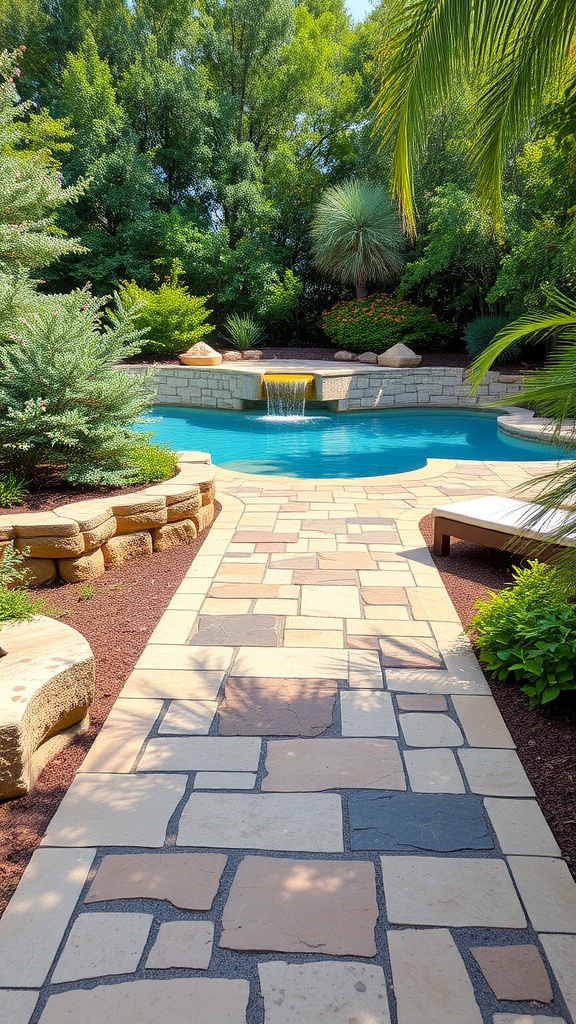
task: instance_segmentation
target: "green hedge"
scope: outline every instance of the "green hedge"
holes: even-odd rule
[[[376,293],[363,298],[339,302],[329,310],[323,313],[322,326],[328,337],[341,348],[360,353],[369,351],[380,354],[399,342],[420,352],[444,349],[453,332],[452,326],[443,323],[430,311],[384,293]]]

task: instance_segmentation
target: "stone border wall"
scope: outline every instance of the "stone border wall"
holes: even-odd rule
[[[210,457],[204,453],[186,452],[180,456],[178,477],[133,493],[66,504],[49,511],[27,513],[9,512],[0,517],[0,557],[10,542],[19,551],[28,550],[24,565],[31,571],[30,584],[36,586],[52,582],[57,576],[69,583],[89,582],[101,575],[107,566],[115,565],[181,544],[190,543],[212,523],[214,516],[215,468],[209,465]]]

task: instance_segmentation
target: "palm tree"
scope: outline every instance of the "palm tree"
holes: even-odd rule
[[[528,119],[536,114],[541,103],[566,72],[566,60],[576,32],[576,3],[572,0],[391,0],[380,52],[380,88],[374,103],[377,127],[384,141],[393,143],[393,193],[399,200],[404,226],[410,235],[415,235],[413,169],[425,141],[432,116],[474,70],[479,80],[479,96],[475,103],[472,156],[478,168],[478,196],[490,209],[498,226],[502,223],[501,175],[508,144],[526,130]],[[573,96],[576,84],[572,65],[569,81],[562,83]]]
[[[314,263],[321,272],[343,283],[355,285],[357,297],[368,295],[368,282],[383,283],[399,275],[404,264],[401,256],[402,238],[398,216],[389,198],[381,187],[373,183],[350,180],[340,185],[328,189],[316,209],[311,228]]]

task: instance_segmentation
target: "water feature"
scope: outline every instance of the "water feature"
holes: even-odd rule
[[[314,378],[310,375],[267,374],[264,378],[264,382],[267,404],[267,418],[273,418],[292,419],[296,418],[300,419],[305,416],[305,407],[306,397]]]

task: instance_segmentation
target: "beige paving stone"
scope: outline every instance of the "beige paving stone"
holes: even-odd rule
[[[418,622],[413,620],[401,621],[395,621],[392,625],[388,619],[376,619],[346,618],[346,626],[348,634],[384,637],[392,636],[397,637],[431,637],[430,627],[424,622]]]
[[[191,566],[185,576],[208,577],[212,576],[218,572],[221,562],[221,555],[208,555],[198,554],[195,558]]]
[[[293,570],[267,569],[263,578],[263,582],[267,584],[288,585],[293,583]]]
[[[390,739],[376,739],[345,738],[341,739],[313,739],[277,740],[269,741],[265,766],[267,774],[262,783],[262,790],[268,792],[309,792],[340,788],[359,788],[404,790],[406,786],[401,759],[396,742]]]
[[[323,569],[334,569],[338,570],[342,569],[367,570],[377,568],[374,560],[366,551],[326,551],[319,553],[318,560],[318,568]]]
[[[0,987],[39,988],[44,982],[61,942],[89,872],[96,851],[92,849],[78,850],[55,850],[39,849],[34,852],[14,894],[0,919]]]
[[[156,940],[148,956],[146,963],[146,969],[208,969],[211,960],[214,931],[214,924],[209,921],[187,921],[167,921],[161,924]]]
[[[420,587],[411,589],[408,596],[412,612],[415,619],[438,620],[445,620],[460,623],[459,617],[444,587]]]
[[[215,700],[224,677],[224,671],[203,670],[137,669],[131,673],[121,693],[121,698],[148,698],[194,700],[206,701]]]
[[[501,860],[473,858],[451,858],[389,855],[381,858],[388,920],[392,924],[456,927],[526,928],[526,920],[505,863]]]
[[[190,577],[186,576],[182,581],[179,586],[177,593],[182,594],[206,594],[208,591],[212,583],[212,577]]]
[[[259,964],[260,986],[264,1000],[266,1024],[325,1024],[389,1024],[390,1020],[384,972],[381,967],[367,964],[323,961],[301,964],[289,964],[283,961],[270,961]]]
[[[42,846],[122,846],[161,847],[164,843],[168,821],[183,795],[187,780],[186,776],[87,774],[77,775],[48,826]]]
[[[151,739],[148,743],[138,767],[138,772],[221,771],[257,771],[262,743],[255,737],[237,737],[223,738],[216,736],[165,736]]]
[[[229,599],[207,598],[202,605],[201,610],[202,614],[218,615],[229,614],[245,614],[249,613],[252,602],[248,599]]]
[[[130,700],[121,698],[116,701],[103,726],[79,768],[78,772],[108,772],[125,773],[130,772],[154,724],[161,713],[163,704],[161,700],[143,699]]]
[[[539,937],[549,962],[557,981],[569,1011],[573,1018],[576,1019],[576,974],[574,967],[576,960],[576,938],[572,935],[550,934],[546,935],[542,934]]]
[[[213,583],[209,591],[210,598],[230,600],[233,599],[245,599],[268,598],[272,599],[280,596],[278,586],[269,585],[257,583]]]
[[[216,573],[215,578],[219,583],[234,583],[239,584],[262,583],[265,571],[265,563],[252,562],[248,563],[244,562],[231,562],[227,561],[221,565]]]
[[[198,772],[195,778],[194,787],[197,791],[199,789],[234,790],[252,790],[256,782],[256,774],[248,772]]]
[[[174,610],[194,612],[199,610],[204,600],[203,594],[191,593],[178,590],[168,605],[168,610]]]
[[[471,947],[470,952],[478,963],[489,986],[499,1000],[550,1002],[554,998],[547,971],[537,946],[533,944]]]
[[[363,610],[367,620],[376,619],[388,623],[392,622],[395,623],[400,620],[405,621],[409,619],[408,611],[405,605],[382,605],[378,606],[370,605],[365,605]],[[389,630],[394,629],[388,625]]]
[[[362,600],[369,605],[406,605],[408,600],[408,593],[403,587],[362,587],[361,592]]]
[[[349,654],[349,677],[348,681],[351,688],[370,689],[383,689],[384,679],[380,663],[380,658],[378,652],[373,651],[351,650]]]
[[[514,748],[515,744],[507,728],[494,699],[488,696],[453,696],[453,704],[469,746],[488,748]]]
[[[132,973],[136,971],[146,944],[154,916],[147,913],[82,913],[75,921],[51,979],[54,984],[110,975]]]
[[[398,735],[398,727],[390,694],[370,689],[362,690],[356,689],[352,691],[340,691],[340,702],[342,735],[349,737],[375,737],[379,736],[394,737]]]
[[[461,745],[464,741],[462,734],[458,726],[448,715],[424,712],[400,714],[399,721],[406,744],[415,747],[452,747]]]
[[[453,752],[447,748],[422,748],[402,751],[411,788],[414,792],[431,793],[464,793],[465,789],[460,771]]]
[[[225,671],[228,667],[231,657],[231,651],[223,647],[213,646],[189,646],[153,644],[147,646],[136,665],[136,669],[143,669],[221,671]]]
[[[138,980],[112,985],[99,985],[94,988],[70,991],[51,996],[40,1018],[40,1024],[77,1024],[80,1020],[88,1024],[117,1024],[120,1020],[134,1024],[157,1024],[164,1021],[174,1024],[191,1024],[191,1007],[193,1007],[193,1024],[245,1024],[249,990],[249,981],[209,978],[176,978],[168,980]]]
[[[472,792],[489,796],[534,797],[534,792],[516,752],[512,750],[504,750],[473,748],[459,750],[458,755]]]
[[[495,1013],[492,1018],[493,1024],[567,1024],[564,1018],[556,1017],[551,1017],[547,1015],[520,1013]]]
[[[287,630],[331,630],[342,629],[344,620],[333,617],[318,617],[293,615],[287,617],[285,625]]]
[[[474,991],[461,956],[449,931],[444,929],[422,930],[404,929],[388,933],[394,991],[397,1005],[398,1024],[458,1024],[482,1024],[483,1018],[474,995]]]
[[[344,647],[343,633],[333,630],[290,630],[286,629],[284,635],[284,646],[287,648],[299,647],[322,648],[332,648]]]
[[[414,577],[408,568],[400,568],[393,569],[389,567],[385,570],[362,570],[359,572],[360,584],[362,588],[389,587],[399,587],[406,588],[415,586]]]
[[[194,792],[182,812],[177,843],[182,846],[313,852],[343,852],[341,797],[336,794],[302,793],[267,793],[255,794]]]
[[[550,857],[560,856],[560,850],[536,800],[485,798],[484,804],[503,852],[507,854],[532,855]]]
[[[374,930],[378,917],[374,865],[368,862],[354,861],[300,860],[246,856],[238,868],[223,913],[220,947],[232,949],[373,957],[376,953]]]
[[[248,648],[240,648],[233,662],[230,672],[235,676],[262,676],[278,678],[316,678],[345,680],[348,676],[348,652],[344,650],[328,649],[316,652],[308,648]]]
[[[434,637],[408,637],[391,635],[385,638],[380,637],[378,641],[380,649],[383,667],[442,669],[442,659]]]
[[[484,677],[480,680],[468,675],[441,670],[386,668],[386,685],[389,690],[400,692],[415,693],[476,694],[490,694],[490,689]]]
[[[253,614],[267,614],[292,616],[297,614],[298,610],[298,600],[277,598],[275,599],[267,599],[257,599],[254,605]]]
[[[29,1024],[29,1022],[38,1000],[38,992],[33,991],[0,989],[0,1020],[8,1023],[6,1024]]]
[[[509,856],[508,861],[515,881],[534,929],[538,931],[563,932],[576,934],[576,884],[572,878],[565,861],[556,858],[525,856]]]
[[[181,701],[173,700],[170,705],[158,729],[160,735],[207,735],[217,710],[217,701]]]
[[[201,911],[210,910],[219,887],[221,877],[227,862],[226,856],[221,854],[177,854],[173,853],[147,854],[109,854],[103,858],[85,899],[86,903],[126,899],[151,899],[167,901],[179,909]]]
[[[360,618],[360,607],[357,587],[341,586],[328,587],[303,585],[302,589],[301,604],[301,615],[320,617],[333,615],[340,618],[350,615]]]

